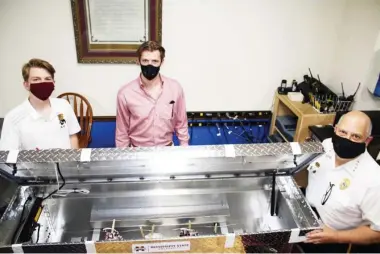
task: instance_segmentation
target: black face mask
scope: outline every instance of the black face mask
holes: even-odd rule
[[[366,146],[365,142],[361,143],[357,143],[345,138],[339,136],[334,133],[333,137],[332,138],[333,147],[335,152],[340,158],[345,159],[351,159],[355,158],[365,152]]]
[[[146,79],[151,80],[155,78],[158,74],[159,73],[160,67],[156,67],[152,65],[141,65],[141,70],[143,75]]]

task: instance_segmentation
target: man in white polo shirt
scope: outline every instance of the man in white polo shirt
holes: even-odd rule
[[[32,59],[22,67],[22,73],[24,80],[24,87],[30,92],[27,100],[12,110],[6,115],[4,120],[0,142],[0,150],[34,150],[58,148],[67,149],[74,148],[78,148],[78,138],[76,134],[80,131],[80,126],[71,106],[65,99],[49,98],[55,87],[54,78],[55,70],[51,64],[41,59]]]
[[[307,201],[316,211],[324,225],[324,230],[310,232],[307,236],[306,244],[300,244],[305,252],[347,252],[348,244],[353,244],[354,248],[361,248],[361,245],[380,243],[380,167],[365,149],[371,139],[370,135],[372,127],[371,121],[367,115],[359,111],[352,111],[342,116],[336,127],[334,137],[322,141],[326,153],[309,165],[309,179],[306,194]]]

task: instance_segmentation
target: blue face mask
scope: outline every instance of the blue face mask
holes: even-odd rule
[[[156,67],[152,65],[141,65],[141,70],[143,75],[146,79],[151,80],[155,78],[158,74],[159,73],[160,67]]]
[[[334,133],[333,137],[332,138],[333,147],[335,152],[340,158],[345,159],[352,159],[357,157],[363,153],[364,153],[366,148],[366,144],[364,143],[365,142],[361,143],[354,142],[348,139],[341,137]]]

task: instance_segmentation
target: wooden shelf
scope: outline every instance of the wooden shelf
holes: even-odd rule
[[[275,131],[282,137],[284,141],[289,142],[285,136],[286,135],[283,135],[281,131],[275,126]]]
[[[303,142],[310,136],[308,127],[315,125],[325,125],[332,124],[335,118],[335,114],[324,114],[320,113],[309,104],[308,103],[296,102],[290,100],[287,95],[280,95],[276,92],[274,103],[273,113],[272,118],[270,132],[271,136],[275,130],[275,124],[277,116],[294,116],[298,117],[296,130],[294,138],[294,142]]]
[[[307,115],[314,115],[319,114],[316,109],[311,106],[310,104],[301,102],[291,101],[287,95],[282,95],[276,94],[277,98],[287,107],[298,117],[301,117]]]

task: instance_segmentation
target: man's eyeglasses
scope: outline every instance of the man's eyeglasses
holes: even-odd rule
[[[321,204],[324,205],[325,205],[325,204],[328,200],[331,195],[332,191],[332,189],[335,185],[336,184],[332,184],[330,181],[329,186],[325,193],[322,197]]]

